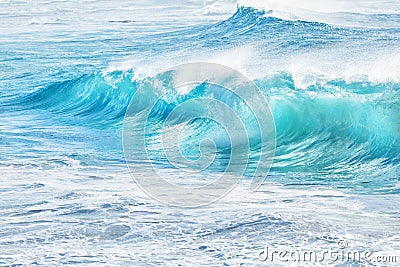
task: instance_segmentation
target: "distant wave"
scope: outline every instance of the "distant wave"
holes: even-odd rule
[[[313,21],[335,25],[351,27],[397,28],[400,26],[400,16],[399,18],[400,4],[398,1],[386,1],[382,2],[370,1],[344,1],[330,0],[319,2],[310,0],[290,1],[275,1],[243,0],[238,2],[240,6],[250,6],[267,12],[267,15],[287,20],[294,20]]]

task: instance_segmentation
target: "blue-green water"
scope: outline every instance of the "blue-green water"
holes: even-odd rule
[[[47,2],[10,1],[0,3],[0,190],[0,266],[20,265],[72,265],[183,266],[264,265],[258,258],[258,251],[268,244],[283,248],[303,248],[321,250],[344,238],[354,250],[372,249],[396,256],[400,249],[399,225],[400,161],[400,6],[395,0],[383,3],[358,1],[344,6],[339,5],[331,12],[290,7],[242,7],[230,2],[189,1],[170,5],[153,1],[136,2],[92,1]],[[257,85],[267,100],[275,122],[276,148],[274,162],[263,186],[253,195],[246,191],[246,178],[231,195],[217,203],[194,210],[172,208],[157,203],[143,194],[131,178],[126,167],[121,138],[125,112],[136,91],[160,71],[174,65],[193,61],[209,61],[227,65],[244,73]],[[203,175],[183,177],[158,155],[163,148],[156,145],[162,136],[156,126],[165,120],[174,108],[185,101],[201,98],[213,98],[229,103],[229,96],[216,93],[212,87],[200,86],[189,92],[182,93],[171,88],[151,113],[150,145],[159,168],[168,170],[171,179],[180,179],[190,183],[204,179]],[[196,120],[187,127],[194,133],[181,142],[189,156],[197,156],[199,140],[219,135],[217,127],[206,120]],[[148,95],[143,95],[136,113],[130,114],[132,121],[141,120],[140,111],[147,108]],[[223,170],[225,157],[221,157],[219,167],[210,170],[205,176],[212,177]],[[249,130],[253,127],[250,120],[246,126]],[[236,112],[243,113],[239,104]],[[221,145],[221,154],[227,148]]]

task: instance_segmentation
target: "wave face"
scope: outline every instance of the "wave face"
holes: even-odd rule
[[[396,182],[400,157],[400,144],[399,135],[400,129],[399,110],[400,84],[394,82],[376,83],[361,81],[347,82],[341,79],[318,81],[304,89],[296,87],[293,76],[286,71],[254,80],[265,97],[272,112],[276,128],[276,154],[272,168],[272,174],[291,174],[296,177],[308,176],[307,181],[316,180],[339,185],[344,181],[353,181],[353,186],[358,187],[359,180],[374,178],[367,187],[382,186],[382,182],[379,177],[385,177],[386,181]],[[96,73],[71,80],[57,83],[22,97],[17,100],[25,109],[45,109],[63,118],[70,124],[103,129],[121,127],[129,102],[139,87],[151,85],[151,77],[136,80],[133,71],[116,71],[108,73]],[[135,112],[129,113],[129,120],[148,120],[148,145],[154,160],[167,165],[167,160],[162,156],[164,147],[174,147],[176,141],[160,146],[162,124],[176,107],[189,100],[201,99],[186,109],[179,109],[173,123],[169,125],[174,136],[178,136],[181,122],[188,123],[188,127],[180,144],[186,157],[191,158],[199,157],[198,143],[205,138],[217,140],[218,156],[212,170],[223,171],[229,156],[229,138],[214,121],[200,119],[186,122],[184,118],[194,112],[208,113],[207,106],[202,106],[202,99],[207,98],[222,101],[233,107],[235,113],[242,114],[246,112],[241,105],[234,104],[235,99],[228,94],[217,94],[215,88],[201,84],[187,92],[182,92],[170,87],[157,88],[151,87],[142,94],[138,103],[133,103]],[[154,107],[149,106],[151,98],[164,94]],[[150,118],[142,118],[143,110],[151,109]],[[246,125],[248,131],[255,127],[250,119]],[[253,151],[249,158],[257,158],[257,151]],[[272,175],[272,179],[277,179],[282,182],[283,177]],[[255,168],[250,161],[249,168]]]

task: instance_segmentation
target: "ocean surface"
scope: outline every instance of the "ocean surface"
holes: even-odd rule
[[[97,0],[46,1],[0,0],[0,266],[294,266],[385,266],[400,262],[400,2],[396,0],[260,1],[199,0],[163,1],[159,0],[125,1]],[[225,65],[244,74],[256,84],[267,101],[275,124],[276,147],[274,160],[265,181],[255,193],[247,190],[251,177],[245,175],[233,191],[217,202],[193,209],[173,207],[158,202],[142,192],[128,171],[122,141],[125,113],[135,93],[161,71],[176,65],[190,62],[210,62]],[[231,98],[200,86],[184,92],[169,88],[151,113],[147,146],[157,168],[177,184],[198,184],[220,175],[226,165],[225,137],[217,126],[206,120],[189,121],[187,134],[179,142],[185,156],[195,158],[200,156],[199,145],[202,139],[218,136],[216,165],[205,172],[182,173],[161,156],[164,148],[159,145],[162,135],[158,128],[177,105],[193,99],[192,109],[200,109],[207,113],[205,106],[196,106],[196,99],[215,98],[229,105]],[[266,249],[282,251],[312,251],[316,253],[334,249],[373,253],[361,259],[325,258],[322,262],[269,259],[260,260],[260,252]],[[141,111],[149,108],[146,101],[157,93],[155,88],[139,98],[139,111],[128,114],[131,121],[141,123]],[[142,178],[149,174],[141,161],[129,163]],[[177,137],[180,120],[168,130]],[[236,113],[244,114],[241,105],[232,104]],[[176,140],[164,140],[166,147],[174,147]],[[244,126],[250,131],[254,126],[250,119]],[[248,167],[250,174],[255,168],[250,160]]]

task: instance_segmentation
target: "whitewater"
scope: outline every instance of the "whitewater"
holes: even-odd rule
[[[400,260],[400,1],[330,1],[240,1],[184,0],[173,3],[156,0],[132,1],[86,0],[58,1],[3,1],[0,7],[0,266],[287,266],[396,266]],[[242,178],[232,191],[212,203],[194,208],[173,207],[159,202],[144,192],[132,174],[151,181],[147,158],[169,182],[184,186],[204,185],[223,174],[232,153],[229,138],[219,124],[201,117],[211,114],[235,131],[240,128],[221,110],[202,103],[205,98],[228,106],[245,121],[246,136],[235,132],[234,143],[249,145],[249,160]],[[169,68],[192,62],[223,65],[242,74],[257,87],[265,102],[253,107],[264,115],[254,114],[232,95],[222,92],[215,86],[200,82],[191,88],[176,88],[174,76],[160,74]],[[310,251],[321,256],[324,251],[371,252],[369,256],[345,258],[326,257],[323,261],[263,258],[266,247],[279,252]],[[147,154],[141,151],[143,143],[129,142],[130,156],[123,141],[128,122],[133,138],[142,133],[139,125],[145,125]],[[166,148],[175,149],[176,143],[187,160],[183,169],[176,168],[164,154]],[[257,129],[273,122],[274,127],[266,136],[275,140],[267,148]],[[248,190],[255,172],[266,176],[258,190]],[[273,161],[264,160],[259,152],[273,148]],[[192,162],[200,158],[214,159],[205,172],[197,172],[209,162]],[[203,140],[212,140],[214,145],[204,148]],[[153,82],[158,74],[163,83]],[[232,172],[229,177],[237,178],[240,174]],[[168,121],[167,132],[162,131]],[[194,113],[201,119],[192,119]],[[155,106],[150,105],[156,96]]]

